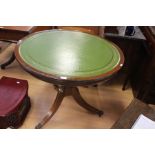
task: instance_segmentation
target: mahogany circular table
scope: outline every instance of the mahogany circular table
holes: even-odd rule
[[[15,51],[15,56],[17,60],[26,71],[30,73],[34,76],[40,79],[53,84],[56,86],[58,92],[54,103],[49,111],[43,119],[35,128],[41,128],[55,113],[58,109],[64,97],[68,95],[72,95],[79,105],[91,112],[97,114],[100,116],[104,113],[103,112],[88,104],[81,96],[77,87],[78,86],[93,84],[102,81],[106,79],[110,76],[115,73],[123,66],[124,62],[124,57],[120,49],[115,45],[106,40],[96,36],[76,31],[56,30],[51,30],[47,31],[43,31],[32,34],[26,37],[22,40],[18,42]]]

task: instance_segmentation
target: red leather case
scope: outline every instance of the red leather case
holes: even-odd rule
[[[0,80],[0,128],[4,128],[11,127],[16,128],[20,126],[23,122],[30,108],[30,100],[28,96],[28,82],[25,80],[18,79],[9,77],[2,77]]]

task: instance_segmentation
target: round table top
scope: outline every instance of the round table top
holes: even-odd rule
[[[19,42],[16,48],[15,53],[16,57],[19,62],[27,71],[47,77],[51,78],[79,80],[91,80],[104,77],[113,73],[120,69],[123,65],[124,59],[123,55],[120,49],[113,44],[106,40],[96,36],[76,31],[58,30],[50,30],[48,31],[43,31],[30,35]]]

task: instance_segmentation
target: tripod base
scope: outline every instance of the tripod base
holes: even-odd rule
[[[35,128],[38,129],[42,128],[53,116],[57,111],[58,110],[60,105],[61,105],[62,101],[65,96],[73,96],[73,97],[76,101],[77,104],[84,108],[92,113],[96,114],[100,116],[104,115],[103,114],[103,111],[99,110],[94,107],[90,105],[84,100],[80,94],[80,93],[77,87],[71,87],[57,86],[56,88],[58,92],[55,100],[54,103],[51,108],[50,108],[48,112],[42,120]]]

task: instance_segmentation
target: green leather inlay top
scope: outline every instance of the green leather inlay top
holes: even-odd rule
[[[109,71],[116,67],[120,61],[120,55],[117,48],[107,41],[98,37],[84,33],[80,32],[72,31],[62,31],[56,30],[54,31],[46,31],[38,33],[24,40],[20,45],[19,49],[19,53],[22,58],[24,62],[36,69],[49,74],[68,77],[87,77],[100,75]]]

